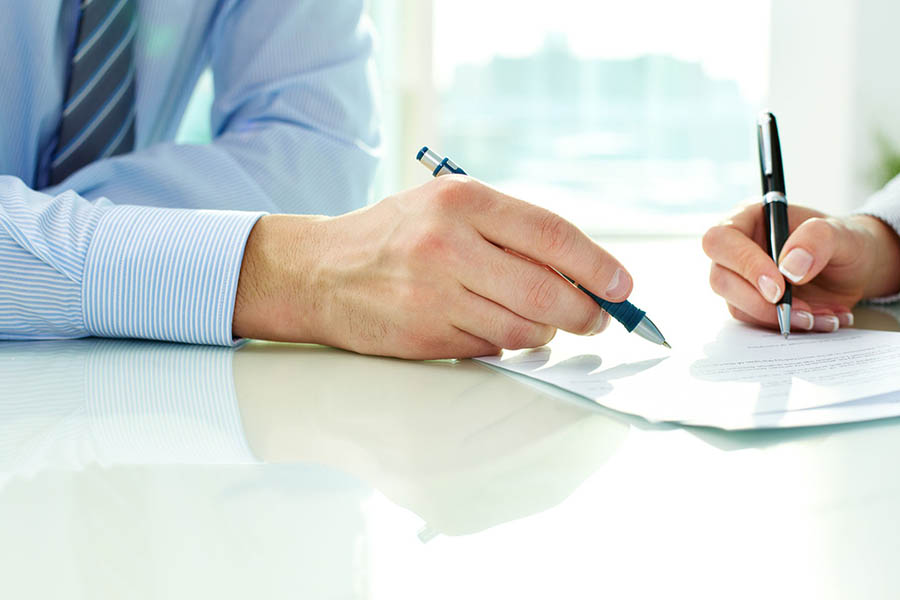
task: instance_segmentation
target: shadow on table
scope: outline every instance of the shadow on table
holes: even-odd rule
[[[771,429],[736,431],[727,431],[706,427],[685,427],[685,429],[698,438],[721,450],[729,451],[753,448],[766,448],[785,443],[822,438],[826,438],[835,434],[869,429],[890,428],[896,428],[900,423],[900,417],[886,419],[829,425],[780,429]]]
[[[757,401],[754,410],[754,416],[780,412],[786,410],[793,379],[791,375],[774,377],[768,372],[758,372],[767,368],[754,365],[737,365],[732,357],[732,349],[745,343],[742,335],[750,326],[738,323],[730,323],[719,331],[715,340],[703,347],[705,357],[692,363],[690,369],[691,376],[697,379],[714,382],[755,384],[759,386]],[[721,374],[726,369],[730,372],[744,370],[739,374]],[[729,399],[725,397],[721,400],[726,403]],[[782,338],[777,335],[777,341],[781,342]]]
[[[602,356],[595,354],[584,354],[571,357],[547,367],[552,357],[552,349],[547,346],[519,352],[510,358],[502,360],[502,364],[511,372],[498,367],[503,373],[515,373],[533,378],[565,390],[572,387],[573,382],[595,399],[611,393],[614,389],[612,381],[633,376],[653,368],[669,358],[664,357],[618,364],[610,368],[602,369],[603,361]]]
[[[719,449],[728,451],[752,448],[764,448],[797,441],[821,439],[833,435],[871,429],[894,428],[900,424],[900,417],[830,425],[781,429],[768,429],[737,431],[726,431],[709,427],[685,427],[694,435]],[[900,331],[900,322],[897,317],[900,312],[900,304],[895,303],[891,305],[861,305],[854,308],[855,328],[885,331]],[[727,339],[718,339],[714,344],[727,343]]]

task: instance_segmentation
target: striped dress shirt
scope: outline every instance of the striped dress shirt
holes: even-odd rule
[[[363,0],[138,0],[134,49],[136,94],[135,151],[91,163],[54,186],[46,186],[55,148],[78,15],[78,0],[14,0],[7,5],[0,27],[0,120],[0,339],[48,339],[93,336],[132,337],[206,344],[232,345],[233,305],[246,238],[258,218],[267,212],[339,214],[365,205],[380,143],[371,85],[371,30],[361,17]],[[195,83],[206,66],[213,70],[215,95],[210,117],[214,141],[205,145],[176,145],[173,140]]]

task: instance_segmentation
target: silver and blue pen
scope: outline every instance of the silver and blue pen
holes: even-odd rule
[[[628,301],[618,302],[611,302],[603,299],[588,290],[563,273],[555,271],[594,300],[599,306],[623,325],[626,329],[653,343],[671,348],[662,334],[645,312],[636,307]],[[434,177],[450,174],[468,175],[463,169],[447,157],[441,157],[426,146],[417,153],[417,160],[432,172]]]

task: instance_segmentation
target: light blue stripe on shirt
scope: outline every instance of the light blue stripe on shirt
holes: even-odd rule
[[[0,340],[66,338],[89,336],[135,337],[205,344],[232,344],[232,313],[243,250],[254,223],[265,212],[335,215],[361,207],[367,201],[380,140],[371,86],[372,34],[362,14],[363,0],[140,0],[135,41],[136,115],[136,151],[89,164],[55,187],[43,188],[61,112],[79,0],[14,1],[5,5],[0,27],[0,114],[5,118],[0,133]],[[215,138],[206,145],[180,145],[172,142],[195,82],[207,66],[214,72],[215,98],[209,119]]]
[[[31,190],[16,178],[0,177],[0,235],[0,261],[5,277],[0,280],[0,339],[31,339],[88,336],[144,338],[206,344],[230,345],[233,308],[245,243],[250,231],[262,213],[230,211],[209,211],[110,205],[106,201],[89,202],[68,191],[55,199]]]
[[[231,344],[234,303],[245,243],[253,226],[262,213],[227,211],[198,211],[125,206],[112,208],[100,219],[87,257],[83,280],[83,310],[86,330],[97,337],[132,337],[203,344]]]

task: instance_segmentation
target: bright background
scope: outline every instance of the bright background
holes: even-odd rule
[[[893,60],[900,51],[900,4],[887,0],[692,0],[589,0],[369,0],[368,10],[377,31],[376,54],[385,144],[372,200],[427,180],[428,174],[413,158],[423,144],[451,157],[473,175],[502,190],[562,214],[595,236],[694,235],[760,191],[754,121],[761,108],[773,110],[779,118],[790,200],[838,213],[854,208],[896,171],[892,140],[900,140],[900,118],[893,116],[900,101],[900,76],[894,75]],[[203,77],[181,131],[184,142],[208,139],[208,107],[213,87],[209,75]]]
[[[753,123],[765,90],[768,40],[768,3],[751,0],[728,2],[709,0],[624,2],[607,0],[512,1],[440,0],[432,1],[372,0],[373,15],[380,33],[378,60],[385,97],[386,150],[379,195],[422,181],[428,174],[412,160],[417,147],[426,144],[451,157],[471,174],[506,192],[557,211],[592,234],[697,231],[741,199],[755,192],[757,185]]]

